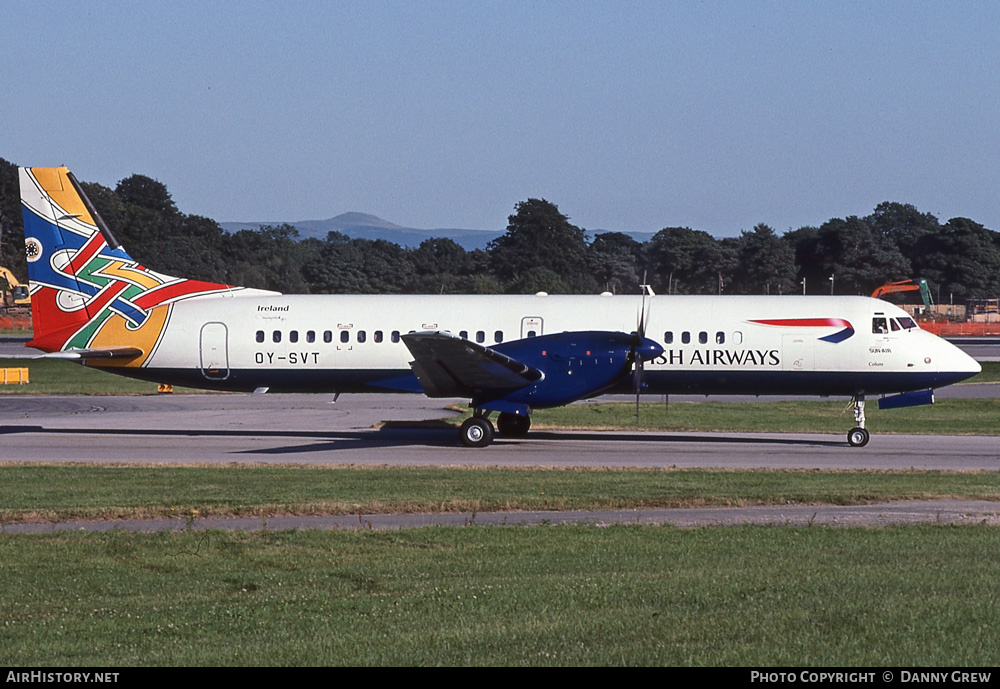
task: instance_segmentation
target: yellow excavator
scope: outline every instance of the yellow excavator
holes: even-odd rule
[[[30,310],[30,299],[27,286],[19,282],[10,270],[0,265],[0,313],[7,315],[27,314]]]

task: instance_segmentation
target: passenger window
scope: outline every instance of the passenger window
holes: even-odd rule
[[[494,335],[494,339],[496,343],[501,343],[503,340],[503,332],[498,330],[499,331],[495,331]]]
[[[265,342],[265,332],[262,330],[258,330],[256,333],[256,342],[261,343]]]
[[[703,331],[699,333],[699,343],[702,344],[706,344],[708,341],[708,333],[704,331]]]
[[[383,340],[383,332],[379,330],[374,332],[373,338],[375,343],[381,343]]]
[[[324,331],[323,336],[323,341],[326,343],[330,343],[334,340],[333,339],[332,331],[326,330],[328,331]]]
[[[683,344],[689,344],[691,341],[691,336],[690,332],[686,331],[683,331],[681,336],[681,340]]]
[[[306,339],[308,343],[312,343],[315,342],[316,334],[315,336],[315,331],[307,331],[306,335]]]
[[[364,343],[366,340],[366,331],[360,329],[357,333],[357,339],[358,343]]]
[[[298,341],[298,332],[295,330],[291,331],[290,332],[289,337],[289,341],[292,343],[297,343]]]
[[[531,338],[532,337],[536,337],[537,333],[533,330],[529,330],[527,333],[527,337]]]
[[[392,331],[391,336],[391,342],[396,343],[400,342],[400,335],[399,331]]]
[[[484,343],[485,341],[485,332],[483,331],[477,331],[476,336],[476,342],[479,343]]]
[[[346,330],[342,330],[340,334],[340,342],[345,343],[349,342],[349,337],[350,333]]]
[[[672,331],[668,331],[664,333],[664,343],[667,344],[672,344],[673,342],[673,333]]]
[[[463,339],[468,339],[468,331],[463,330],[459,332],[459,336]]]
[[[272,341],[275,343],[280,343],[282,338],[281,335],[281,331],[275,330],[272,334]]]
[[[720,331],[716,333],[716,343],[722,345],[720,344],[725,344],[725,333],[721,331]]]
[[[742,344],[743,340],[743,336],[741,331],[734,331],[732,334],[732,338],[733,344],[737,345]]]

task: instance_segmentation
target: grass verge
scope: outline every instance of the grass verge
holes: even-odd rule
[[[862,472],[757,470],[751,471],[648,469],[365,468],[333,468],[290,466],[167,467],[155,466],[34,465],[0,465],[0,523],[60,521],[74,519],[176,518],[222,516],[260,516],[294,515],[614,509],[804,503],[847,504],[906,499],[957,498],[1000,500],[1000,472]]]

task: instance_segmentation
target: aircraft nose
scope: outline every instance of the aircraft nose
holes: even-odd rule
[[[962,372],[966,372],[975,375],[981,372],[982,368],[981,364],[965,352],[961,350],[958,351],[961,355],[961,360],[959,364],[959,370]]]
[[[964,351],[950,342],[941,341],[941,346],[935,354],[937,361],[937,369],[940,373],[953,375],[956,382],[970,378],[983,370],[979,362],[974,359]]]

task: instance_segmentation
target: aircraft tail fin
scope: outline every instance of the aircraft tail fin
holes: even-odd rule
[[[133,260],[117,241],[70,171],[64,167],[52,168],[19,168],[19,176],[34,333],[34,339],[27,345],[48,352],[112,347],[133,347],[143,350],[143,355],[132,359],[127,365],[141,365],[156,346],[168,317],[171,304],[181,299],[237,289],[226,285],[169,277],[149,270]]]

